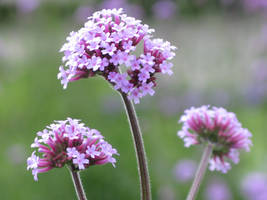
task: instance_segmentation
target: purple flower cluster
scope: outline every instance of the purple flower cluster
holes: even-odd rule
[[[195,173],[197,168],[197,163],[195,161],[191,160],[181,160],[176,164],[173,173],[174,171],[174,175],[177,181],[182,182],[187,182],[193,179]]]
[[[203,106],[199,108],[192,107],[191,109],[185,111],[185,114],[180,118],[179,123],[183,123],[182,131],[178,131],[178,136],[184,140],[186,147],[197,144],[205,143],[209,143],[213,144],[213,149],[212,156],[210,160],[210,171],[217,170],[226,173],[231,167],[229,162],[226,161],[226,159],[230,159],[235,163],[239,163],[239,154],[238,150],[243,149],[249,151],[252,144],[251,139],[250,141],[251,133],[247,129],[243,128],[240,123],[237,119],[234,113],[228,112],[223,108],[219,108],[215,107],[209,108],[209,106]]]
[[[213,199],[220,200],[230,200],[232,199],[232,195],[230,189],[227,184],[226,182],[221,179],[211,179],[213,180],[209,181],[205,191],[205,199],[208,200],[215,200]]]
[[[172,63],[168,62],[176,54],[172,51],[176,48],[168,42],[165,42],[161,39],[153,39],[151,34],[154,30],[145,25],[141,24],[141,21],[122,13],[122,9],[105,9],[101,11],[95,12],[78,32],[71,32],[69,37],[67,37],[67,43],[64,44],[60,51],[65,53],[63,59],[65,67],[60,66],[58,76],[65,89],[69,82],[98,75],[102,76],[112,84],[116,90],[128,94],[129,99],[132,99],[135,103],[139,103],[140,98],[148,94],[153,95],[154,91],[153,89],[156,85],[155,73],[172,74]],[[138,44],[143,45],[143,52],[139,55],[133,55],[136,49]],[[123,64],[127,69],[118,68]]]
[[[176,11],[176,3],[170,0],[158,0],[160,1],[156,1],[152,8],[154,16],[159,19],[163,19],[164,20],[172,18],[175,15]]]
[[[41,157],[37,156],[35,150],[32,154],[27,160],[27,170],[31,169],[35,180],[37,181],[39,179],[37,177],[38,173],[46,172],[54,168],[62,168],[65,164],[70,165],[77,170],[83,170],[88,167],[94,165],[100,165],[110,163],[115,167],[116,159],[112,157],[114,154],[118,154],[116,149],[112,148],[112,146],[104,140],[100,132],[95,129],[91,129],[85,126],[76,119],[67,118],[67,120],[61,121],[55,121],[55,123],[48,126],[42,132],[38,132],[33,144],[30,146],[33,148],[38,148],[38,151],[41,155]]]
[[[41,4],[41,0],[16,0],[16,6],[19,12],[20,12],[24,14],[30,13],[37,9],[40,5]]]
[[[242,189],[244,197],[246,197],[247,200],[266,200],[267,198],[267,178],[266,174],[259,172],[255,172],[248,174],[242,181]]]
[[[263,11],[267,11],[267,1],[265,0],[244,0],[244,6],[247,11],[252,12]]]

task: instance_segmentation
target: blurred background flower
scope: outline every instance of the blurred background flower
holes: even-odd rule
[[[16,6],[18,10],[18,12],[20,12],[24,14],[33,12],[35,10],[40,6],[41,0],[16,0]]]
[[[197,167],[197,162],[193,160],[179,160],[177,164],[176,164],[174,168],[173,173],[175,177],[178,182],[188,182],[192,180],[193,180]]]
[[[228,187],[227,183],[223,181],[223,179],[214,178],[210,180],[209,181],[205,188],[205,198],[203,199],[210,200],[231,200],[232,198],[231,192],[229,187]]]
[[[243,196],[248,200],[263,200],[267,199],[267,177],[266,173],[256,172],[252,172],[248,174],[247,174],[242,181],[241,185],[242,187]]]
[[[252,12],[263,11],[267,11],[267,2],[264,0],[244,0],[244,5],[247,10],[247,11]]]
[[[170,19],[172,16],[173,18],[176,13],[177,15],[176,10],[176,3],[171,0],[159,0],[155,2],[152,9],[153,9],[153,13],[156,18],[159,19],[164,19],[162,20]]]
[[[91,16],[92,12],[93,14],[94,9],[93,7],[86,5],[88,6],[81,6],[77,8],[74,14],[75,18],[78,23],[84,23],[86,22],[88,17]]]
[[[245,87],[245,98],[247,102],[253,105],[257,104],[261,104],[265,102],[267,98],[267,60],[263,59],[258,59],[260,60],[255,60],[251,67],[251,71],[252,81],[247,83],[247,87]]]
[[[138,5],[139,4],[134,4],[130,3],[126,0],[103,0],[100,5],[100,8],[98,9],[104,9],[123,8],[127,14],[127,15],[132,16],[137,18],[141,18],[143,16],[144,12],[142,6]]]

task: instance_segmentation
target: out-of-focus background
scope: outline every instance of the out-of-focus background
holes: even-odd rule
[[[153,0],[149,1],[137,0],[107,0],[103,1],[59,0],[0,0],[0,158],[0,200],[19,200],[76,199],[74,190],[67,168],[56,169],[44,174],[40,174],[38,182],[34,182],[31,172],[26,170],[26,160],[32,151],[30,147],[37,131],[42,130],[54,120],[60,120],[69,117],[81,119],[88,126],[100,130],[106,138],[120,153],[116,169],[109,165],[93,167],[81,173],[88,199],[115,200],[120,199],[139,200],[139,189],[135,157],[128,124],[119,95],[101,78],[84,79],[70,84],[67,90],[63,90],[57,75],[62,56],[59,51],[67,36],[73,30],[78,30],[93,12],[103,8],[123,7],[127,14],[140,19],[156,30],[154,35],[169,41],[178,48],[174,62],[174,74],[171,78],[161,75],[155,96],[141,99],[141,103],[136,106],[144,136],[151,176],[153,197],[156,200],[164,200],[185,199],[191,183],[193,174],[201,154],[201,147],[186,148],[176,134],[181,127],[177,122],[184,109],[205,104],[224,107],[228,110],[236,113],[238,118],[253,134],[253,146],[250,153],[241,153],[240,163],[232,168],[226,175],[216,172],[208,172],[199,193],[198,199],[217,200],[267,200],[267,151],[266,147],[267,121],[267,0]]]

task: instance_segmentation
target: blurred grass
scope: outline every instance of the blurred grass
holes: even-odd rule
[[[127,120],[124,111],[116,107],[109,111],[108,107],[113,105],[103,105],[106,99],[112,99],[115,105],[121,104],[119,95],[109,87],[107,83],[100,78],[95,78],[71,83],[65,91],[56,78],[62,55],[58,52],[66,37],[69,32],[80,27],[70,16],[61,15],[49,16],[42,13],[36,13],[34,17],[28,16],[20,18],[16,21],[1,23],[0,36],[1,47],[0,62],[0,144],[1,148],[0,161],[0,189],[1,199],[32,199],[36,200],[49,199],[76,199],[71,179],[66,168],[53,170],[45,174],[40,174],[39,181],[35,183],[30,172],[26,171],[26,157],[31,154],[30,145],[33,141],[36,132],[43,129],[54,120],[60,120],[69,117],[81,119],[87,125],[101,131],[106,138],[119,152],[117,168],[113,169],[111,165],[90,168],[82,173],[83,182],[89,199],[139,199],[139,190],[135,157]],[[155,96],[142,99],[141,104],[136,106],[143,131],[150,169],[153,194],[154,199],[158,199],[158,194],[161,189],[166,187],[178,197],[184,199],[191,183],[181,184],[175,181],[172,171],[175,164],[179,159],[190,158],[199,160],[201,147],[183,148],[183,142],[175,135],[180,126],[177,122],[182,110],[171,115],[162,114],[159,104],[159,99],[168,96],[176,96],[178,102],[183,92],[187,90],[197,91],[201,90],[215,91],[219,88],[224,88],[231,95],[240,91],[249,78],[249,65],[257,56],[253,43],[255,37],[259,32],[259,28],[262,22],[258,18],[246,19],[235,19],[219,16],[205,16],[195,20],[189,19],[181,19],[177,22],[173,21],[167,23],[163,22],[147,21],[151,26],[156,28],[156,35],[168,40],[180,48],[175,59],[175,74],[171,78],[161,77]],[[235,199],[242,199],[239,194],[239,184],[243,175],[250,171],[257,170],[264,170],[267,162],[265,142],[267,111],[267,105],[250,106],[230,97],[229,110],[236,112],[239,119],[253,134],[253,141],[254,145],[250,153],[241,154],[241,161],[225,176],[215,172],[208,172],[206,180],[201,189],[202,194],[208,178],[214,176],[225,177],[231,187]],[[20,146],[19,150],[9,151],[16,145]],[[23,161],[15,159],[17,155],[21,156]]]

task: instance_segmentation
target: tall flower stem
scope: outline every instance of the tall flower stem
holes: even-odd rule
[[[74,169],[71,165],[69,168],[73,182],[77,196],[79,200],[87,200],[86,195],[84,191],[80,177],[79,172],[74,170]]]
[[[131,132],[133,137],[135,148],[135,150],[138,162],[138,171],[141,184],[141,191],[142,191],[141,195],[141,199],[144,200],[151,200],[151,195],[150,182],[148,169],[147,164],[146,156],[142,135],[137,117],[132,101],[129,100],[127,94],[121,92],[121,94],[125,107],[131,129]]]
[[[205,148],[199,165],[197,172],[196,172],[194,180],[188,195],[187,198],[187,200],[194,200],[196,197],[201,183],[207,168],[211,154],[212,154],[213,146],[212,144],[208,143]]]

